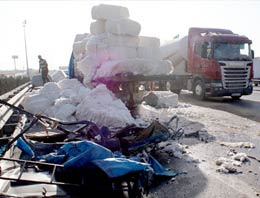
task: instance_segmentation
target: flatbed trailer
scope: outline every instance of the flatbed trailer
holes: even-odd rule
[[[188,74],[182,75],[171,74],[167,75],[152,75],[148,76],[142,75],[136,75],[128,73],[118,75],[114,76],[96,79],[93,83],[99,84],[102,83],[106,85],[108,89],[110,89],[118,97],[124,101],[130,109],[140,102],[140,93],[146,91],[171,91],[178,94],[180,93],[181,89],[187,89],[187,82],[192,76]]]

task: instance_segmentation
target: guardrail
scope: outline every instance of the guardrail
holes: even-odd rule
[[[23,99],[23,97],[25,94],[25,93],[29,91],[31,87],[30,84],[30,82],[28,82],[3,95],[0,96],[0,100],[4,100],[11,104],[15,106],[19,106],[19,105]],[[7,122],[12,115],[14,111],[14,110],[6,106],[2,105],[0,105],[0,130],[4,127]]]

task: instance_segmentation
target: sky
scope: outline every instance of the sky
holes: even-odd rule
[[[13,55],[17,55],[16,64],[17,69],[26,69],[26,64],[24,30],[26,38],[28,59],[29,68],[39,69],[37,56],[41,54],[43,58],[47,60],[50,69],[56,69],[60,66],[66,66],[68,65],[74,39],[76,34],[85,33],[89,33],[90,23],[94,21],[91,17],[91,8],[95,5],[102,3],[125,6],[129,9],[130,19],[137,21],[141,24],[141,31],[140,35],[157,37],[161,39],[161,43],[171,39],[178,34],[181,36],[187,35],[189,27],[199,27],[222,28],[229,29],[238,34],[245,35],[253,41],[252,49],[255,51],[255,56],[260,56],[260,1],[248,1],[244,0],[232,1],[225,0],[213,1],[198,1],[194,0],[190,1],[186,0],[181,1],[175,0],[169,1],[151,1],[145,0],[133,1],[99,1],[95,0],[75,1],[50,0],[42,1],[25,1],[21,0],[17,1],[0,0],[0,70],[14,70],[14,62]],[[27,22],[24,28],[23,23],[24,19]]]

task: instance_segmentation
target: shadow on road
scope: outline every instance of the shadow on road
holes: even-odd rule
[[[260,115],[259,111],[260,107],[260,101],[258,102],[254,100],[249,100],[247,95],[243,97],[239,100],[233,100],[229,97],[213,98],[209,98],[203,101],[198,100],[193,97],[192,93],[188,92],[182,92],[179,97],[179,100],[182,102],[188,103],[199,106],[204,107],[225,111],[242,117],[247,118],[254,121],[260,122]]]

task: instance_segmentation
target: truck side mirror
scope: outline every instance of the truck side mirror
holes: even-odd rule
[[[251,54],[253,60],[254,58],[254,50],[251,50]]]

